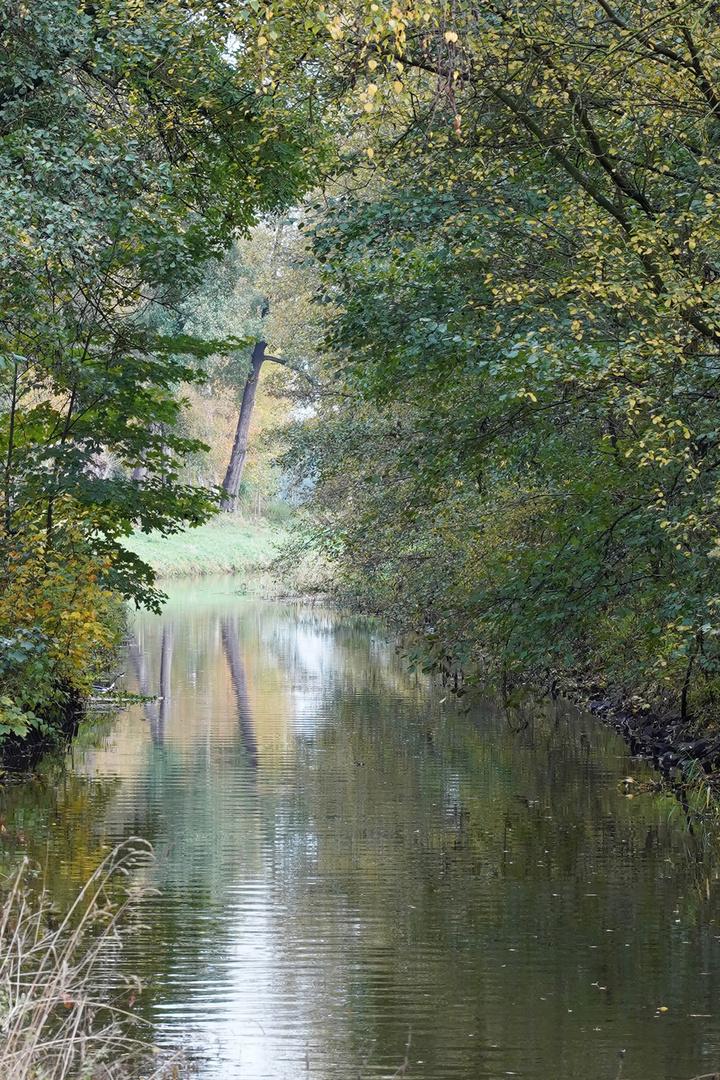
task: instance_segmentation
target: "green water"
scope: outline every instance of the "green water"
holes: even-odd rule
[[[409,1076],[427,1080],[522,1077],[532,1080],[615,1080],[620,1049],[624,1049],[623,1080],[684,1080],[720,1067],[720,887],[713,845],[690,832],[672,799],[652,794],[626,799],[619,780],[643,775],[619,739],[595,721],[552,706],[509,718],[489,707],[463,716],[442,690],[411,674],[378,629],[319,608],[255,602],[234,594],[232,578],[174,585],[164,615],[137,617],[126,664],[125,688],[160,695],[161,700],[126,710],[105,732],[79,740],[63,769],[50,766],[39,780],[0,791],[2,861],[7,865],[25,851],[40,864],[58,904],[64,904],[111,844],[132,834],[147,837],[161,855],[155,874],[162,893],[145,904],[141,927],[116,961],[120,972],[139,974],[147,986],[137,1005],[157,1026],[159,1041],[198,1052],[202,1080],[339,1080],[392,1075],[402,1063],[410,1031]]]

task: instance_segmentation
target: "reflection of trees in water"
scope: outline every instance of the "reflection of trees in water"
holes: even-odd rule
[[[258,749],[253,726],[251,707],[248,694],[245,667],[241,655],[236,622],[228,618],[223,618],[221,634],[223,649],[230,671],[237,702],[238,715],[241,738],[251,765],[255,770],[258,765]]]
[[[64,766],[62,761],[50,759],[43,762],[42,772],[31,782],[0,785],[0,890],[11,870],[25,857],[29,858],[28,884],[39,891],[47,885],[60,911],[66,911],[76,896],[79,884],[86,881],[107,853],[103,824],[107,813],[113,806],[121,787],[118,777],[85,777]]]
[[[145,696],[152,696],[152,691],[145,651],[140,646],[137,637],[134,633],[129,636],[128,651],[128,657],[134,674],[136,679],[139,693]]]
[[[167,720],[170,712],[172,683],[171,678],[173,654],[175,639],[174,624],[169,621],[163,625],[160,654],[159,699],[144,703],[143,710],[148,721],[153,742],[160,745],[164,742]],[[146,653],[140,646],[136,636],[131,634],[128,646],[128,656],[137,682],[139,693],[147,697],[155,697],[151,676],[148,669]]]
[[[149,618],[128,643],[129,661],[140,694],[159,694],[159,700],[142,705],[154,744],[145,743],[145,775],[138,775],[130,798],[121,802],[126,828],[152,840],[160,857],[156,876],[161,895],[144,907],[145,926],[126,947],[128,969],[136,972],[154,991],[162,1008],[179,1001],[189,1005],[182,1038],[193,1030],[193,988],[200,972],[210,991],[224,983],[227,956],[231,954],[233,926],[227,920],[228,892],[244,881],[255,881],[262,871],[260,814],[256,785],[258,750],[243,652],[247,645],[235,618],[204,612],[202,618],[174,612],[159,621]],[[111,822],[115,832],[124,826],[120,820]]]
[[[151,729],[153,741],[160,743],[164,742],[165,728],[171,702],[171,675],[174,644],[175,639],[173,622],[171,622],[163,626],[160,674],[160,697],[156,730]]]
[[[587,1043],[577,1033],[577,1023],[623,1025],[637,1076],[682,1075],[697,1058],[697,1032],[687,1025],[667,1044],[657,1044],[652,1011],[660,998],[692,1003],[693,1011],[710,1013],[719,988],[712,962],[718,905],[687,891],[697,855],[688,860],[687,839],[663,819],[663,807],[650,797],[642,807],[622,802],[615,781],[625,751],[615,735],[590,718],[539,708],[521,732],[510,731],[502,714],[488,711],[473,718],[440,715],[431,705],[414,714],[367,692],[361,702],[348,700],[338,709],[337,722],[316,732],[292,795],[293,830],[278,830],[274,853],[283,905],[275,923],[287,994],[305,993],[311,1013],[311,1045],[321,1045],[335,1025],[339,1034],[350,1013],[357,1040],[377,1038],[376,1058],[389,1065],[408,1023],[427,1074],[460,1076],[487,1075],[487,1064],[475,1045],[516,1047],[516,1057],[499,1058],[498,1072],[513,1068],[522,1049],[535,1060],[549,1064],[559,1043],[563,1046],[565,1075],[600,1075],[604,1066],[586,1068]],[[302,962],[320,937],[323,944],[322,991],[315,970]],[[715,865],[708,859],[704,869],[712,881]],[[681,921],[685,931],[673,934],[670,928]]]
[[[68,788],[57,807],[46,807],[34,838],[39,849],[52,837],[51,887],[62,895],[63,881],[95,856],[84,848],[88,819],[96,822],[97,836],[139,833],[173,848],[158,870],[163,895],[148,908],[126,965],[162,987],[159,997],[191,1026],[193,1007],[202,1009],[203,993],[242,997],[249,978],[266,987],[270,1025],[300,1022],[315,1077],[333,1076],[328,1061],[358,1065],[371,1038],[378,1039],[371,1068],[391,1073],[400,1061],[409,1023],[423,1075],[487,1076],[490,1045],[494,1075],[516,1067],[505,1046],[545,1065],[562,1049],[562,1074],[596,1077],[614,1072],[588,1052],[573,1023],[635,1026],[627,1039],[636,1078],[686,1074],[705,1029],[674,1030],[671,1048],[654,1041],[652,1009],[667,996],[667,974],[673,973],[673,1001],[692,1003],[693,1012],[712,1012],[698,988],[698,970],[713,972],[715,902],[713,861],[695,865],[703,890],[689,888],[691,866],[683,845],[695,843],[665,821],[661,802],[621,801],[614,778],[623,775],[623,745],[593,719],[568,716],[562,706],[528,708],[516,719],[488,709],[466,717],[438,704],[388,643],[356,623],[321,612],[223,600],[227,607],[188,608],[142,624],[128,651],[138,690],[162,698],[144,708],[154,745],[137,714],[126,751],[134,772],[116,798]],[[302,697],[314,724],[296,726],[288,758],[273,760],[271,716],[289,715]],[[258,1016],[254,982],[246,1001],[250,1028]],[[702,979],[707,1000],[720,993],[714,973]],[[14,815],[34,831],[29,804]],[[680,950],[679,935],[693,942]]]

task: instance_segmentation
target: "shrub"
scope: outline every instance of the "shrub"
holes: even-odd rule
[[[90,689],[99,653],[115,644],[120,623],[120,603],[104,583],[111,567],[111,559],[93,555],[86,540],[91,523],[85,520],[81,526],[69,500],[57,513],[50,546],[46,534],[32,521],[15,522],[12,533],[0,524],[0,744],[10,738],[23,738],[34,732],[46,734],[63,723],[70,703],[82,697]]]

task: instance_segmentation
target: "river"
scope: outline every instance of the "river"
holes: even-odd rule
[[[83,732],[63,764],[48,763],[37,780],[0,789],[0,842],[5,863],[24,851],[41,862],[50,890],[62,907],[108,847],[127,836],[141,835],[156,845],[158,895],[145,902],[142,923],[117,962],[125,974],[137,973],[147,986],[137,1005],[156,1026],[159,1042],[196,1051],[202,1080],[341,1080],[392,1075],[408,1056],[407,1076],[435,1080],[518,1077],[528,1080],[615,1080],[623,1049],[623,1080],[682,1080],[720,1068],[720,888],[715,844],[690,829],[674,799],[653,793],[626,798],[623,777],[648,778],[617,736],[597,721],[548,702],[509,716],[491,705],[463,713],[441,688],[413,673],[379,627],[317,607],[262,602],[239,596],[232,578],[173,584],[163,616],[139,614],[125,661],[125,689],[160,697]]]

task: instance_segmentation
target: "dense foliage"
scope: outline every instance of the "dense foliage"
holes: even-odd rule
[[[482,656],[505,674],[578,675],[685,715],[712,707],[718,676],[718,350],[720,147],[720,27],[714,7],[639,0],[532,0],[524,4],[415,3],[179,2],[4,5],[0,84],[2,414],[3,581],[9,581],[13,546],[43,543],[47,560],[67,539],[107,587],[152,603],[151,574],[118,543],[133,528],[169,530],[205,519],[214,498],[182,468],[201,460],[202,442],[182,416],[184,390],[213,370],[241,386],[248,354],[208,337],[208,326],[243,322],[249,335],[264,332],[270,284],[287,283],[298,311],[306,301],[307,274],[298,290],[285,268],[254,268],[244,291],[264,300],[246,316],[187,308],[216,279],[220,308],[230,259],[206,271],[260,215],[283,210],[326,171],[334,173],[311,228],[327,324],[324,390],[307,395],[314,411],[298,422],[289,458],[299,491],[312,485],[313,533],[333,561],[342,590],[422,631],[431,662],[470,664]],[[283,364],[297,351],[303,372],[315,346],[297,348],[290,334]],[[9,641],[20,631],[54,632],[9,621],[0,630]]]
[[[181,387],[204,377],[196,359],[218,349],[218,342],[162,333],[153,312],[170,307],[200,280],[203,264],[217,256],[262,213],[284,205],[307,183],[317,157],[303,100],[275,85],[272,92],[239,40],[233,54],[224,17],[192,1],[89,3],[8,0],[0,5],[0,434],[0,637],[17,644],[4,651],[0,682],[3,704],[0,722],[33,713],[33,693],[19,692],[27,665],[13,660],[19,650],[65,657],[62,681],[82,685],[90,653],[69,645],[54,621],[64,570],[139,601],[156,604],[151,571],[119,542],[134,528],[167,532],[204,520],[217,504],[214,495],[180,481],[183,458],[201,447],[178,422],[184,404]],[[28,554],[38,604],[18,607],[13,602],[26,560]],[[69,616],[82,622],[85,602],[68,595]],[[54,660],[44,666],[40,684],[58,675]],[[103,621],[99,602],[94,623]]]
[[[315,530],[351,594],[423,631],[430,656],[462,662],[488,655],[503,673],[580,674],[683,714],[712,706],[718,678],[718,452],[720,149],[720,26],[713,6],[544,1],[519,5],[392,5],[337,9],[333,46],[348,75],[346,100],[359,117],[355,150],[366,152],[365,179],[322,207],[313,240],[324,270],[330,344],[340,362],[340,393],[329,393],[295,438],[295,468],[314,478]]]

